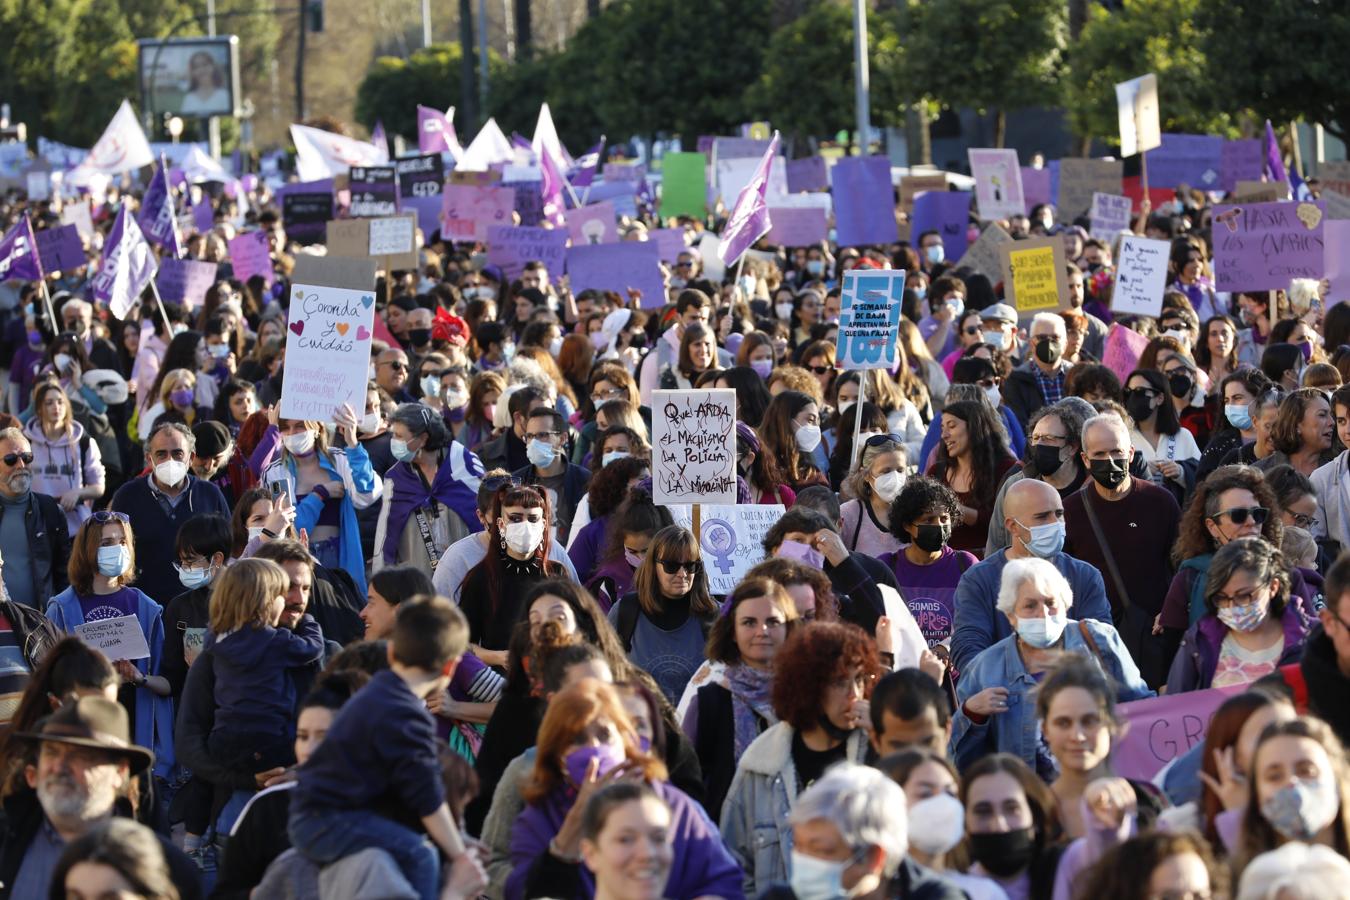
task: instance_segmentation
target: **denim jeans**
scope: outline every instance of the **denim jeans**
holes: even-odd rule
[[[289,826],[289,836],[294,847],[321,867],[366,848],[382,849],[391,855],[409,882],[424,900],[436,900],[439,894],[440,862],[437,850],[423,835],[368,810],[326,810],[321,813],[298,811],[293,806]]]

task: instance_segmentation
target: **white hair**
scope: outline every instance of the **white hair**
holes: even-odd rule
[[[1345,900],[1350,897],[1350,862],[1328,847],[1291,841],[1277,849],[1259,855],[1247,866],[1242,875],[1237,900]]]
[[[1035,326],[1039,323],[1050,324],[1058,335],[1062,337],[1067,337],[1067,332],[1066,323],[1062,317],[1055,313],[1042,312],[1036,314],[1032,319],[1028,333],[1034,332]]]
[[[1087,439],[1090,429],[1094,427],[1104,427],[1116,433],[1122,439],[1127,455],[1131,453],[1132,444],[1129,429],[1119,415],[1113,412],[1096,414],[1085,421],[1080,432],[1080,446],[1085,454],[1087,450]]]
[[[836,826],[845,843],[856,850],[874,846],[885,854],[884,873],[887,878],[894,874],[908,852],[907,804],[904,792],[896,783],[877,769],[843,761],[832,767],[799,796],[789,818],[790,824],[797,825],[816,820],[825,820]]]
[[[1043,559],[1032,557],[1008,561],[1003,570],[997,602],[997,609],[1011,619],[1014,615],[1019,591],[1024,583],[1031,582],[1039,592],[1056,600],[1060,610],[1070,609],[1073,601],[1072,590],[1066,579],[1053,564]]]
[[[1319,300],[1320,286],[1316,279],[1306,278],[1296,278],[1291,280],[1288,294],[1291,310],[1297,318],[1308,313]]]

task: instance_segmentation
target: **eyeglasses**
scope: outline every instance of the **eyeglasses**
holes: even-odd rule
[[[982,329],[978,326],[968,326],[963,329],[963,333],[968,336],[976,336],[982,334]]]
[[[1305,529],[1309,529],[1314,521],[1314,517],[1304,514],[1299,514],[1295,513],[1291,515],[1296,526]]]
[[[675,575],[682,570],[693,576],[698,574],[702,569],[702,564],[701,560],[682,561],[676,560],[660,560],[659,564],[664,572],[668,575]]]
[[[1031,440],[1032,446],[1041,445],[1045,445],[1059,447],[1065,446],[1068,440],[1067,436],[1041,434],[1043,435],[1032,435]]]
[[[387,361],[379,364],[389,366],[396,371],[408,371],[408,364],[398,361]]]
[[[692,268],[692,262],[686,261],[678,262],[674,263],[674,268],[679,269]]]
[[[127,514],[120,512],[108,510],[102,510],[94,513],[91,518],[97,524],[106,524],[115,521],[125,524],[129,524],[130,520]]]
[[[1256,595],[1262,591],[1267,586],[1257,586],[1230,596],[1221,592],[1215,592],[1209,596],[1217,608],[1226,608],[1232,606],[1243,606],[1251,604]]]
[[[526,440],[538,440],[547,441],[559,436],[562,432],[554,431],[542,431],[540,432],[530,433],[525,435]]]
[[[833,370],[835,367],[828,365],[822,365],[818,366],[804,366],[810,371],[817,375],[823,375]]]
[[[1242,525],[1246,523],[1249,517],[1258,526],[1264,525],[1269,512],[1266,508],[1258,507],[1239,507],[1217,512],[1211,519],[1216,520],[1226,515],[1234,525]]]
[[[1057,334],[1043,334],[1041,335],[1035,335],[1032,337],[1032,341],[1037,344],[1044,343],[1058,343],[1062,340]]]
[[[34,455],[30,452],[12,452],[4,455],[3,460],[6,465],[12,467],[16,465],[21,460],[25,466],[32,466],[34,459]]]

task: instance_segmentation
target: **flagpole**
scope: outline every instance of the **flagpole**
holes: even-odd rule
[[[860,448],[858,443],[860,434],[860,426],[863,413],[863,406],[866,401],[866,383],[869,370],[859,370],[860,377],[859,382],[859,392],[858,399],[854,407],[855,411],[855,421],[850,456],[850,460],[847,472],[852,473],[856,468],[860,459]]]
[[[46,274],[43,268],[40,254],[38,250],[30,213],[25,210],[24,215],[27,226],[31,249],[36,262],[39,275],[39,286],[53,334],[59,333],[60,329],[56,320],[48,286],[46,282]]]
[[[163,321],[166,332],[171,334],[172,330],[166,310],[157,287],[156,279],[151,278],[149,284]]]

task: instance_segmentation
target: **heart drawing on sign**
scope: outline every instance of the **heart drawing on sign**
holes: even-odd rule
[[[1313,230],[1321,223],[1323,216],[1322,210],[1314,204],[1305,202],[1298,205],[1295,212],[1296,216],[1304,225],[1307,230]]]
[[[361,300],[362,304],[368,309],[373,305],[374,301],[373,296],[369,295],[362,295]]]
[[[350,327],[350,323],[337,323],[335,327],[337,331],[340,335],[345,336],[348,331]]]
[[[302,336],[304,329],[304,321],[303,320],[290,323],[289,329],[298,336]]]
[[[370,331],[363,325],[359,325],[356,334],[356,340],[365,340],[371,337]]]

